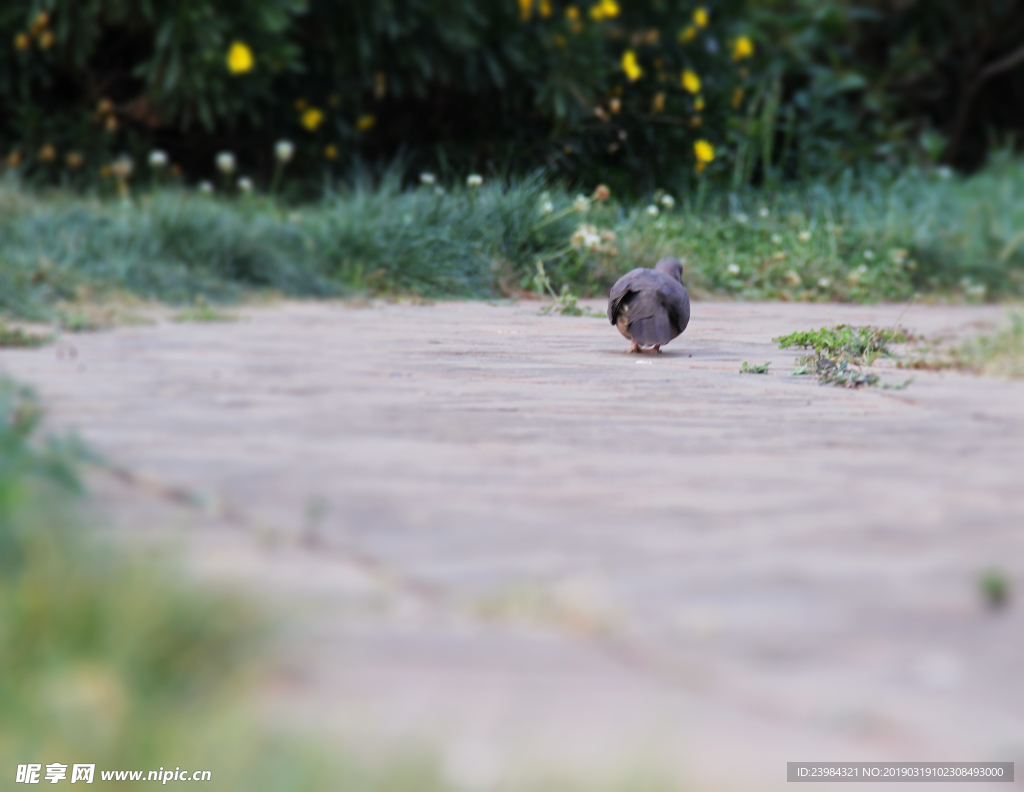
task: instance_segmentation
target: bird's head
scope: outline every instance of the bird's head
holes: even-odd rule
[[[682,263],[677,259],[673,257],[666,257],[659,260],[656,265],[655,269],[668,275],[675,280],[681,281],[682,277],[683,269]]]

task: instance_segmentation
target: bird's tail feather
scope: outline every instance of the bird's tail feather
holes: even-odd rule
[[[638,318],[631,322],[628,327],[631,338],[638,344],[645,347],[667,344],[673,337],[671,325],[666,315],[658,314],[654,316]]]

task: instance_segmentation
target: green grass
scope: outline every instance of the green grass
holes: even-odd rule
[[[979,335],[966,341],[954,350],[952,358],[955,366],[984,374],[1013,378],[1024,378],[1024,315],[1018,313],[1010,316],[1009,326],[990,334]]]
[[[744,360],[739,370],[739,373],[754,374],[767,374],[770,366],[770,362],[766,362],[762,364],[751,364]]]
[[[429,298],[515,295],[534,290],[539,261],[555,296],[566,286],[580,296],[602,295],[620,274],[670,253],[684,259],[686,284],[697,297],[823,301],[903,300],[917,294],[975,302],[1024,294],[1024,163],[1004,158],[972,178],[943,177],[940,171],[910,170],[894,181],[851,177],[830,185],[794,186],[771,192],[677,194],[673,202],[656,193],[648,203],[576,202],[576,191],[546,183],[542,175],[505,182],[492,180],[475,190],[457,186],[439,195],[432,186],[404,190],[395,176],[353,185],[310,204],[288,208],[260,195],[235,200],[170,189],[136,195],[129,201],[96,199],[62,192],[33,193],[9,179],[0,186],[0,310],[19,317],[52,318],[54,304],[119,291],[178,304],[191,304],[198,295],[212,302],[232,301],[255,290],[310,297],[352,294],[418,295]]]

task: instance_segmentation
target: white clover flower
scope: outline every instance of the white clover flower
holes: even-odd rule
[[[941,166],[935,170],[937,174],[942,180],[947,180],[951,178],[953,174],[953,172],[951,168],[947,166]]]
[[[554,210],[553,203],[549,200],[547,200],[542,203],[540,211],[542,215],[546,215],[551,214]]]
[[[741,272],[739,265],[732,263],[726,267],[727,273],[733,276],[738,276]]]
[[[661,199],[661,203],[664,208],[669,210],[673,208],[675,204],[675,200],[672,195],[668,194],[664,194]]]
[[[236,165],[236,161],[234,155],[229,152],[221,152],[216,157],[216,167],[222,174],[229,175],[235,171]]]
[[[868,260],[873,260],[875,256],[874,252],[869,249],[863,251],[863,257]]]
[[[170,161],[166,152],[158,149],[154,149],[149,153],[148,161],[150,168],[154,170],[160,170],[167,166]]]
[[[579,194],[574,201],[573,206],[576,211],[581,212],[587,212],[590,208],[590,201],[586,196]]]
[[[810,241],[812,235],[810,231],[807,230],[799,232],[798,236],[798,240],[803,243],[806,243]]]
[[[133,161],[125,154],[121,154],[111,165],[111,171],[115,177],[121,180],[127,180],[131,175],[133,171]]]
[[[427,186],[434,185],[436,182],[436,178],[435,174],[428,172],[422,172],[419,177],[420,183]]]
[[[847,275],[847,279],[853,283],[859,283],[862,277],[868,273],[868,269],[866,265],[862,264],[850,271]]]
[[[438,185],[439,186],[436,186],[434,191],[436,195],[440,197],[441,196],[445,195],[445,190],[442,186]]]
[[[211,182],[205,180],[198,182],[197,188],[200,194],[207,195],[212,195],[214,191],[214,188]]]
[[[653,204],[647,206],[645,211],[647,215],[653,217],[657,217],[659,214],[659,210],[657,206]]]
[[[470,174],[467,178],[466,183],[468,187],[472,188],[476,188],[480,187],[483,183],[483,177],[478,174]]]
[[[823,277],[818,280],[817,284],[820,288],[824,289],[828,288],[831,284],[831,280],[827,277]]]
[[[237,186],[240,192],[247,195],[253,191],[253,183],[249,177],[240,177],[237,182]]]
[[[791,269],[785,273],[785,277],[790,284],[794,286],[797,286],[801,284],[802,280],[800,276],[796,271]]]
[[[762,206],[759,210],[759,214],[761,218],[765,218],[769,217],[770,213],[768,208]]]
[[[771,234],[771,239],[772,243],[778,245],[782,243],[782,236],[777,233]]]
[[[294,145],[290,140],[282,139],[276,143],[274,151],[276,159],[282,164],[291,161],[294,155],[295,149]]]
[[[749,222],[749,217],[744,213],[740,212],[735,215],[734,218],[737,222],[741,224],[745,224]]]

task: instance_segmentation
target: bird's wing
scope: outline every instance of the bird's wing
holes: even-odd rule
[[[657,294],[658,301],[666,310],[677,335],[683,332],[688,324],[690,313],[689,295],[684,286],[666,275],[658,285]]]
[[[615,324],[624,299],[629,293],[637,291],[643,285],[639,283],[641,279],[641,274],[648,271],[643,268],[636,268],[622,276],[613,286],[609,294],[608,317],[611,324]]]

